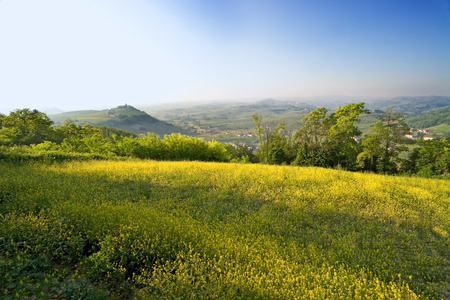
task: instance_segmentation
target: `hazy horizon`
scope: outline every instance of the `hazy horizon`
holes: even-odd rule
[[[210,101],[274,99],[328,97],[385,98],[400,96],[450,96],[450,2],[441,0],[419,1],[412,0],[380,1],[285,0],[281,1],[255,0],[208,1],[204,0],[131,1],[105,0],[0,0],[0,112],[6,113],[16,108],[58,108],[65,111],[112,108],[126,103],[138,107],[170,103],[190,103]]]
[[[157,111],[170,109],[174,108],[178,109],[183,108],[193,108],[198,106],[220,104],[241,105],[255,103],[266,100],[271,100],[297,102],[318,107],[324,106],[328,108],[335,107],[349,103],[364,102],[368,108],[381,101],[392,100],[397,100],[400,98],[415,98],[438,97],[446,97],[450,98],[450,96],[434,95],[408,96],[409,95],[390,97],[374,97],[352,96],[342,96],[336,95],[334,96],[293,97],[268,97],[223,99],[201,100],[164,102],[146,103],[129,103],[125,102],[112,105],[97,106],[93,105],[64,110],[58,107],[28,106],[30,107],[18,107],[8,110],[0,110],[0,113],[7,114],[14,110],[23,108],[36,109],[49,115],[53,115],[63,113],[69,113],[79,111],[101,111],[115,108],[119,106],[128,105],[147,112],[154,110]]]

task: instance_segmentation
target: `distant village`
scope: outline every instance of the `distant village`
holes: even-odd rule
[[[435,138],[429,135],[431,130],[420,129],[418,130],[414,128],[410,128],[410,133],[405,134],[404,137],[414,140],[420,139],[427,140],[432,140]],[[353,139],[358,142],[359,141],[363,138],[359,136],[354,136]]]
[[[428,140],[432,140],[435,138],[431,136],[430,135],[430,130],[422,129],[418,129],[418,130],[414,128],[410,128],[410,133],[404,135],[406,138],[415,140],[418,139]]]

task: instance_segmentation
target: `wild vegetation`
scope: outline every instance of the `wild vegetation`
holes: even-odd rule
[[[81,161],[57,163],[24,163],[0,162],[0,299],[104,299],[109,298],[168,299],[450,299],[450,271],[450,182],[446,180],[367,174],[311,167],[275,166],[256,164],[245,164],[129,160],[125,161]]]
[[[167,135],[162,140],[157,134],[151,133],[137,137],[130,133],[122,130],[103,126],[99,127],[88,124],[81,125],[68,120],[61,125],[52,128],[53,122],[44,114],[36,110],[23,109],[11,112],[9,116],[0,116],[0,145],[4,146],[0,151],[0,155],[5,159],[10,156],[17,157],[24,153],[33,154],[46,153],[50,155],[77,153],[96,154],[106,157],[132,157],[165,160],[192,160],[215,161],[228,161],[229,157],[225,145],[215,141],[206,142],[198,138],[176,134]]]
[[[379,115],[370,132],[359,142],[354,137],[360,134],[357,124],[361,115],[367,113],[363,103],[344,105],[331,113],[324,108],[313,110],[303,118],[303,126],[296,133],[288,131],[283,123],[274,128],[266,125],[259,115],[252,116],[260,146],[256,152],[246,143],[225,144],[177,134],[167,135],[163,138],[151,133],[139,137],[122,130],[67,121],[57,126],[44,114],[36,110],[22,109],[0,117],[0,298],[73,299],[174,299],[178,298],[215,299],[449,299],[450,183],[444,179],[450,168],[450,144],[448,140],[420,141],[407,158],[400,158],[403,147],[404,116],[390,109]],[[343,171],[343,169],[391,173],[403,172],[442,178],[399,177]],[[274,166],[270,164],[290,164],[294,166]]]
[[[391,108],[387,109],[383,114],[379,114],[368,132],[361,138],[362,133],[357,126],[362,114],[369,114],[362,103],[350,104],[340,107],[335,111],[331,113],[324,107],[314,110],[302,119],[303,126],[294,133],[286,130],[284,122],[275,127],[267,126],[259,115],[253,115],[257,136],[260,142],[257,154],[260,162],[272,164],[288,164],[302,166],[315,166],[358,171],[368,171],[391,174],[400,173],[417,174],[424,176],[446,175],[450,173],[450,141],[446,139],[439,139],[419,142],[414,144],[415,148],[407,155],[401,156],[402,152],[408,152],[407,144],[413,144],[412,140],[405,138],[404,134],[409,131],[404,114],[396,112]]]
[[[69,120],[57,126],[43,113],[36,110],[24,109],[11,112],[8,116],[0,115],[0,154],[3,159],[10,157],[36,157],[67,156],[71,153],[82,153],[106,157],[132,157],[144,159],[169,160],[179,160],[259,162],[269,164],[328,167],[356,171],[368,171],[393,174],[398,173],[418,174],[422,176],[437,176],[450,174],[450,156],[449,139],[437,139],[433,141],[421,141],[415,144],[411,151],[405,146],[413,142],[403,137],[408,128],[403,114],[390,109],[377,116],[373,125],[361,139],[362,132],[357,126],[362,116],[369,113],[363,102],[342,106],[330,113],[324,107],[313,110],[302,119],[302,127],[296,131],[288,130],[284,122],[275,127],[266,124],[260,115],[253,115],[253,120],[256,127],[255,134],[259,141],[258,150],[254,151],[249,144],[237,141],[231,144],[224,144],[213,140],[208,142],[199,138],[177,134],[165,135],[163,139],[158,134],[150,133],[137,137],[126,131],[109,127],[86,124],[82,125]]]

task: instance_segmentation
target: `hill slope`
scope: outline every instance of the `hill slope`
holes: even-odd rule
[[[200,299],[449,299],[450,249],[450,180],[399,177],[354,173],[327,169],[280,166],[185,162],[129,161],[125,162],[91,161],[60,164],[0,164],[0,273],[2,280],[1,298],[36,298],[56,299],[81,298],[74,287],[84,284],[84,290],[93,293],[104,287],[112,296],[140,295],[139,299],[180,299],[188,295]],[[72,280],[69,272],[78,272]]]
[[[69,112],[48,116],[54,121],[56,125],[62,124],[65,120],[69,119],[78,123],[87,123],[99,126],[106,126],[125,130],[133,133],[137,135],[150,133],[155,133],[161,136],[168,134],[175,133],[189,134],[189,132],[157,119],[149,115],[145,112],[139,110],[129,105],[126,105],[111,109],[98,111],[94,110],[78,111]]]
[[[230,141],[237,140],[256,141],[256,137],[251,137],[254,133],[254,124],[251,116],[254,114],[260,114],[265,122],[271,123],[275,125],[281,121],[285,121],[288,128],[295,126],[307,113],[315,108],[315,106],[297,101],[283,101],[272,99],[267,99],[256,102],[214,103],[194,106],[187,108],[165,108],[152,110],[155,116],[162,120],[167,121],[185,129],[194,131],[199,135],[208,139],[213,138],[220,141]]]
[[[420,114],[428,111],[442,108],[450,106],[450,97],[446,96],[432,96],[410,97],[398,97],[387,99],[379,99],[366,101],[366,107],[370,109],[379,109],[384,110],[389,107],[394,107],[395,110],[403,113],[410,116]]]
[[[413,127],[420,128],[427,128],[435,126],[442,125],[440,124],[450,125],[450,106],[445,108],[427,112],[419,115],[412,116],[407,119],[408,124]]]
[[[254,131],[255,127],[251,117],[254,114],[260,114],[264,122],[275,126],[279,122],[285,121],[288,129],[299,129],[302,118],[313,109],[324,106],[331,112],[339,107],[350,103],[365,102],[368,109],[384,111],[387,107],[393,107],[396,111],[401,112],[409,116],[419,115],[425,112],[450,106],[450,97],[444,96],[428,96],[410,97],[383,98],[345,97],[300,98],[288,101],[283,100],[267,99],[255,102],[213,103],[181,108],[166,107],[152,109],[153,114],[159,118],[195,132],[202,137],[211,138],[221,141],[229,141],[238,140],[255,143]],[[375,112],[370,115],[363,116],[359,126],[363,133],[367,133],[379,114]],[[444,133],[450,133],[446,128],[441,128]]]

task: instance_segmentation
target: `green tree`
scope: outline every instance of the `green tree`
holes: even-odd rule
[[[364,102],[353,104],[351,103],[347,105],[339,107],[335,112],[330,115],[330,121],[329,122],[331,125],[328,131],[328,146],[329,152],[334,153],[335,162],[333,162],[333,166],[339,165],[350,170],[355,170],[358,168],[357,157],[361,150],[361,146],[356,142],[355,137],[361,135],[361,132],[355,124],[360,122],[360,116],[363,114],[368,114],[371,112],[364,108]]]
[[[307,116],[302,119],[303,126],[295,135],[296,139],[303,143],[314,146],[318,146],[324,144],[326,139],[327,133],[330,127],[330,121],[327,117],[328,110],[324,107],[316,109],[308,114]]]
[[[65,120],[63,124],[55,128],[55,132],[56,140],[61,143],[61,148],[66,151],[74,152],[97,153],[107,153],[114,152],[113,146],[114,142],[113,138],[106,138],[102,129],[99,127],[88,124],[80,125],[82,124],[75,123],[70,120]]]
[[[383,115],[377,117],[377,120],[372,127],[371,132],[365,136],[362,142],[364,149],[362,153],[358,157],[358,161],[362,167],[365,165],[367,161],[370,161],[372,165],[376,161],[376,170],[382,172],[395,173],[397,169],[398,158],[400,153],[408,149],[404,146],[406,140],[404,137],[404,132],[408,130],[408,126],[406,125],[404,113],[395,112],[392,108],[388,108]]]
[[[295,147],[297,151],[296,157],[293,165],[303,165],[322,166],[324,167],[328,165],[327,157],[325,151],[327,137],[327,133],[330,127],[330,121],[327,116],[328,110],[323,107],[314,110],[302,119],[303,125],[300,130],[298,130],[294,136],[296,143]]]
[[[1,113],[0,114],[0,129],[2,129],[3,125],[3,121],[6,116],[7,115],[5,115]]]
[[[415,160],[415,168],[418,174],[428,176],[437,175],[450,174],[450,140],[443,138],[445,139],[430,140],[426,141],[422,140],[418,142],[420,146],[417,151],[418,152],[417,157]]]
[[[244,142],[239,141],[235,141],[237,142],[226,144],[226,146],[227,150],[230,155],[230,158],[232,162],[256,162],[257,160],[252,147],[248,144]]]
[[[62,142],[65,138],[72,139],[81,139],[83,136],[83,128],[81,125],[70,120],[65,120],[62,125],[56,126],[55,131],[58,142]]]
[[[286,128],[285,122],[281,122],[272,131],[270,135],[270,143],[268,149],[268,163],[273,164],[290,164],[295,158],[295,153],[293,145],[293,138],[289,133]]]
[[[328,110],[323,107],[310,112],[306,117],[302,119],[303,125],[301,129],[295,135],[298,150],[295,164],[300,165],[310,165],[326,167],[333,167],[340,166],[344,168],[353,170],[357,168],[357,156],[361,150],[359,144],[355,141],[354,137],[362,134],[355,124],[360,122],[360,115],[366,113],[370,112],[364,108],[364,102],[353,104],[351,103],[347,105],[339,107],[334,113],[328,114]]]
[[[271,126],[262,123],[262,119],[260,115],[253,115],[252,117],[256,126],[255,134],[257,134],[259,141],[259,145],[258,154],[260,162],[271,164],[290,164],[295,157],[293,146],[293,140],[286,128],[285,122],[281,122],[274,128]]]
[[[27,145],[40,143],[46,140],[52,139],[53,135],[53,121],[51,121],[45,113],[40,112],[37,110],[31,110],[26,108],[24,109],[16,110],[12,112],[7,116],[2,116],[1,118],[0,141],[5,144]]]
[[[376,135],[372,134],[367,134],[361,141],[361,146],[363,147],[363,151],[359,153],[357,157],[357,161],[360,167],[366,170],[377,171],[378,160],[381,156],[381,140]]]
[[[255,132],[258,138],[259,142],[259,148],[257,153],[259,158],[259,161],[263,163],[268,163],[269,159],[269,151],[270,139],[271,129],[269,125],[267,124],[263,124],[261,115],[254,114],[256,115],[252,115],[252,118],[256,127],[256,128]]]

